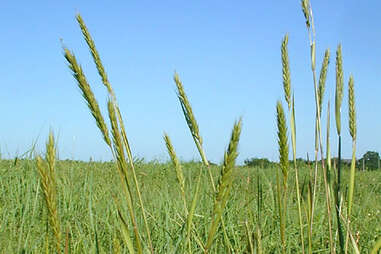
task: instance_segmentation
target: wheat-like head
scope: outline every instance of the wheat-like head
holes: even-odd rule
[[[112,97],[114,97],[114,93],[112,89],[111,85],[108,80],[107,74],[104,68],[94,42],[85,24],[85,23],[80,14],[76,14],[76,19],[81,29],[82,33],[89,48],[92,56],[97,68],[98,72],[102,79],[103,84],[105,85],[108,91]]]
[[[182,170],[181,165],[174,150],[171,140],[167,133],[164,133],[164,137],[163,137],[169,154],[172,162],[174,164],[176,171],[177,179],[180,185],[182,192],[185,192],[185,182]]]
[[[353,200],[355,183],[355,174],[356,168],[355,170],[356,160],[356,135],[357,131],[356,124],[356,114],[355,105],[354,84],[354,80],[352,75],[350,75],[348,89],[348,105],[349,111],[349,131],[352,138],[352,158],[351,162],[350,173],[348,197],[348,201],[347,222],[348,230],[350,229],[351,212],[353,204]],[[346,243],[348,243],[348,231],[347,233],[347,239]]]
[[[278,101],[277,104],[276,108],[277,112],[277,119],[278,135],[279,157],[280,161],[280,165],[282,172],[284,180],[284,182],[287,182],[288,173],[289,165],[289,158],[288,160],[289,149],[287,135],[287,128],[285,114],[283,108],[283,107],[280,101]]]
[[[349,126],[350,134],[353,140],[357,139],[356,138],[357,129],[356,124],[356,113],[355,104],[354,85],[354,80],[352,74],[349,79],[348,92],[348,98],[349,118]]]
[[[81,67],[77,62],[75,55],[66,48],[64,48],[64,55],[68,63],[69,63],[69,67],[72,71],[73,77],[76,79],[78,86],[82,92],[82,95],[86,102],[95,120],[97,125],[100,130],[107,145],[111,147],[111,141],[109,135],[108,129],[105,123],[104,119],[102,115],[97,101],[88,83]]]
[[[223,178],[223,176],[228,174],[228,172],[234,168],[236,158],[237,158],[238,154],[237,150],[241,131],[242,123],[242,119],[239,120],[239,121],[234,124],[233,131],[232,131],[230,140],[228,148],[226,154],[225,152],[224,162],[221,174]]]
[[[120,133],[114,105],[110,98],[107,104],[108,108],[108,112],[109,118],[111,125],[111,131],[113,139],[113,144],[116,154],[117,163],[120,165],[120,169],[126,169],[126,162],[125,155],[122,138]],[[127,177],[127,172],[124,170],[122,170],[126,177]]]
[[[181,81],[178,74],[176,72],[174,75],[174,80],[178,91],[178,98],[180,102],[184,115],[185,118],[192,135],[194,139],[198,141],[201,146],[203,142],[203,141],[199,133],[199,128],[197,122],[195,118],[190,104],[185,92]]]
[[[291,86],[290,69],[289,65],[288,48],[287,49],[288,41],[288,35],[286,34],[283,39],[282,41],[281,52],[282,64],[282,68],[283,86],[285,95],[285,99],[288,105],[289,110],[291,107]]]
[[[56,149],[55,145],[54,136],[52,132],[49,133],[48,141],[46,144],[46,161],[47,161],[50,173],[50,174],[54,174],[55,173],[54,170],[56,158]],[[55,177],[52,177],[53,180],[55,180]]]
[[[310,3],[309,5],[309,0],[303,0],[301,1],[302,9],[306,22],[306,25],[309,30],[311,24],[310,19],[309,9]]]
[[[321,115],[322,109],[323,100],[324,96],[326,81],[328,66],[329,64],[330,52],[328,48],[325,52],[324,58],[321,69],[320,74],[319,81],[318,94],[320,115]]]
[[[180,163],[178,159],[176,154],[169,136],[165,133],[164,134],[164,140],[169,154],[172,162],[175,167],[176,172],[177,180],[180,186],[181,194],[183,199],[185,211],[187,211],[186,201],[185,196],[185,180],[183,174],[182,168]]]
[[[46,144],[46,155],[47,165],[40,156],[36,157],[37,168],[40,176],[41,182],[41,186],[44,196],[45,203],[48,210],[48,221],[51,229],[55,237],[55,242],[57,253],[60,253],[61,249],[61,235],[60,224],[58,215],[57,202],[56,180],[55,169],[55,159],[56,149],[54,143],[54,138],[52,132],[50,132],[48,141]]]
[[[343,75],[342,54],[342,49],[341,44],[339,44],[336,53],[336,83],[335,104],[335,113],[337,132],[339,136],[341,133],[341,108],[343,96],[344,79]]]
[[[224,155],[224,160],[218,185],[218,190],[215,199],[213,211],[212,222],[209,230],[207,242],[205,248],[206,253],[211,246],[217,230],[219,223],[221,220],[222,214],[227,202],[232,185],[234,177],[233,172],[235,164],[235,161],[238,155],[238,145],[241,131],[242,119],[235,123],[232,132],[228,148]]]

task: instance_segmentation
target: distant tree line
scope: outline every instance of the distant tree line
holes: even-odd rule
[[[380,169],[380,163],[381,165],[380,156],[378,152],[371,151],[367,151],[361,159],[357,160],[357,166],[359,169],[366,170],[375,170]]]
[[[362,158],[356,161],[356,168],[359,170],[377,170],[381,169],[381,164],[379,152],[369,151],[364,154]],[[278,164],[277,162],[273,162],[266,158],[257,158],[253,157],[255,158],[251,158],[244,160],[245,166],[252,167],[257,167],[265,169],[277,166]],[[296,158],[297,164],[298,167],[310,165],[312,164],[312,161],[301,158]],[[350,166],[352,160],[348,159],[342,159],[341,162],[343,166]],[[333,167],[337,162],[338,158],[332,158]],[[291,160],[290,163],[294,163]]]

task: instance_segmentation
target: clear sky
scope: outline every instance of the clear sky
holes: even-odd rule
[[[250,157],[264,157],[277,160],[275,105],[278,98],[283,100],[280,49],[282,37],[288,32],[292,88],[295,93],[297,128],[297,155],[305,158],[307,151],[312,157],[314,145],[314,98],[307,32],[299,1],[220,1],[214,0],[204,1],[17,1],[4,0],[0,2],[0,58],[2,122],[0,126],[0,145],[3,158],[20,155],[29,149],[34,140],[38,140],[38,151],[42,152],[50,127],[57,135],[60,158],[109,160],[111,156],[68,68],[62,53],[60,38],[77,56],[105,113],[106,91],[101,82],[75,19],[75,13],[81,13],[93,37],[117,96],[124,117],[133,155],[150,159],[164,160],[168,158],[162,136],[164,130],[169,134],[179,157],[186,160],[199,158],[177,100],[173,76],[175,70],[179,73],[199,124],[208,160],[221,162],[235,120],[243,116],[243,126],[239,150],[239,162]],[[369,150],[381,152],[381,36],[380,1],[370,0],[365,2],[354,0],[311,0],[315,21],[317,41],[317,65],[319,71],[325,48],[330,48],[332,55],[328,73],[327,90],[324,102],[323,126],[326,126],[326,105],[329,98],[334,105],[335,73],[335,52],[338,43],[342,43],[345,86],[343,106],[343,157],[350,157],[351,149],[347,113],[347,85],[350,72],[354,75],[358,124],[357,158]],[[336,132],[332,109],[331,140],[333,156],[336,156]]]

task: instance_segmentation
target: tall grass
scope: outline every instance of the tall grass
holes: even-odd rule
[[[317,190],[318,168],[318,154],[320,149],[320,156],[325,189],[326,205],[328,221],[328,226],[330,249],[331,254],[335,252],[332,228],[331,201],[331,194],[330,185],[328,182],[325,160],[324,159],[323,143],[321,123],[321,117],[325,87],[330,54],[328,48],[325,52],[318,83],[317,84],[316,63],[316,40],[314,22],[312,9],[309,0],[302,0],[302,8],[306,21],[310,45],[311,57],[311,68],[313,76],[313,80],[315,99],[316,110],[315,125],[315,172],[313,178],[313,183],[311,213],[310,211],[311,216],[309,222],[309,239],[312,239],[312,233],[315,205],[315,198]],[[313,252],[309,243],[309,253]],[[328,146],[326,150],[329,150]]]
[[[103,83],[106,87],[110,98],[107,105],[109,119],[111,124],[112,142],[109,137],[109,133],[95,97],[87,81],[85,76],[74,55],[68,49],[64,47],[64,54],[69,66],[72,71],[84,98],[92,114],[96,121],[97,125],[103,136],[106,143],[110,148],[115,159],[126,199],[135,237],[135,242],[138,253],[142,253],[143,249],[138,225],[136,220],[134,198],[132,194],[132,188],[135,187],[143,217],[147,240],[151,253],[154,252],[150,235],[150,230],[148,225],[147,218],[143,203],[139,185],[136,175],[131,151],[126,134],[123,121],[115,95],[109,82],[105,71],[94,43],[81,16],[77,14],[77,20],[87,43]],[[126,244],[129,246],[130,251],[133,250],[132,242],[129,238],[127,233],[125,233]],[[126,221],[123,217],[121,212],[119,211],[121,222],[123,229],[127,229]]]
[[[336,216],[338,228],[339,240],[340,249],[340,253],[344,253],[344,242],[343,229],[342,229],[340,216],[341,210],[341,150],[341,108],[343,96],[344,79],[343,75],[342,54],[342,49],[340,43],[337,48],[336,55],[336,81],[335,104],[335,111],[336,127],[338,138],[338,150],[337,173],[337,179],[335,184],[336,186],[335,194],[336,206]]]
[[[303,219],[302,217],[301,206],[301,202],[299,182],[299,175],[296,160],[296,135],[295,112],[295,106],[294,97],[293,95],[291,101],[291,77],[289,64],[288,49],[288,35],[286,35],[282,42],[281,50],[283,86],[284,90],[285,98],[288,106],[290,122],[291,134],[292,148],[294,169],[295,173],[295,184],[297,199],[298,210],[298,214],[300,229],[301,252],[304,254],[305,253],[304,240]]]
[[[61,233],[60,222],[58,214],[57,203],[57,185],[55,168],[56,158],[56,149],[54,141],[54,136],[50,132],[48,140],[46,144],[46,161],[45,163],[39,155],[36,158],[38,172],[40,176],[41,182],[41,187],[43,191],[43,195],[48,212],[48,220],[50,228],[51,228],[55,238],[55,244],[56,252],[59,253],[61,252]]]
[[[356,115],[355,103],[354,84],[354,80],[352,75],[349,79],[348,90],[348,105],[349,111],[348,109],[349,115],[349,132],[352,138],[352,156],[350,172],[349,188],[348,199],[347,224],[347,229],[346,247],[345,249],[347,254],[348,251],[348,246],[350,229],[351,213],[352,213],[353,199],[355,179],[356,151],[356,138],[357,134]],[[356,243],[352,241],[353,246],[355,249],[357,248]]]
[[[232,188],[234,178],[234,174],[235,162],[238,155],[238,146],[241,130],[241,119],[238,122],[234,124],[233,130],[231,136],[229,145],[227,150],[224,155],[224,161],[221,170],[217,193],[215,198],[212,216],[212,221],[210,226],[208,235],[205,247],[205,253],[208,253],[211,247],[217,231],[218,226],[227,203],[230,197],[230,193]]]
[[[330,51],[326,49],[318,80],[316,70],[316,43],[314,21],[309,0],[302,0],[301,4],[309,37],[313,86],[315,97],[315,122],[314,135],[315,162],[309,175],[308,167],[297,164],[295,94],[291,86],[291,74],[288,51],[288,34],[283,37],[281,48],[282,72],[284,96],[287,105],[289,122],[280,99],[276,104],[276,119],[279,162],[276,168],[261,170],[236,166],[242,123],[241,118],[234,124],[222,165],[214,166],[209,164],[196,118],[179,76],[175,72],[174,79],[178,98],[188,127],[201,158],[200,162],[184,163],[179,160],[168,134],[164,133],[164,141],[172,164],[140,163],[134,160],[117,100],[93,40],[81,16],[76,16],[79,25],[103,84],[107,91],[107,117],[103,116],[98,102],[74,53],[63,45],[63,53],[74,78],[102,136],[113,156],[113,163],[77,165],[56,161],[56,148],[53,134],[50,133],[46,146],[45,161],[37,155],[36,163],[47,219],[47,231],[43,240],[36,237],[22,244],[22,237],[18,241],[18,253],[22,249],[20,245],[29,246],[37,254],[43,246],[47,252],[54,246],[55,252],[75,253],[92,250],[97,253],[113,252],[120,253],[282,253],[350,252],[349,241],[355,253],[360,253],[362,241],[355,231],[363,225],[354,219],[370,210],[375,214],[367,219],[378,230],[380,202],[376,194],[381,190],[380,181],[374,181],[374,188],[364,184],[355,187],[356,173],[356,144],[357,134],[354,83],[353,76],[349,78],[348,86],[349,132],[352,138],[352,161],[349,173],[341,170],[341,113],[344,83],[340,43],[336,53],[336,79],[335,114],[338,139],[338,171],[334,173],[334,194],[331,181],[332,170],[329,132],[330,110],[329,101],[327,108],[327,126],[326,153],[324,157],[322,137],[322,116],[330,56]],[[362,232],[374,245],[372,253],[376,253],[381,244],[372,232]],[[1,236],[6,219],[0,225],[0,247],[6,250],[14,250],[13,242],[4,245]],[[24,183],[20,182],[10,189],[11,195],[20,195]],[[30,221],[31,227],[27,233],[43,231],[44,226]],[[289,129],[290,129],[293,159],[293,168],[289,164]],[[342,181],[348,185],[347,200],[343,201],[341,190]],[[36,192],[33,205],[33,217],[40,206]],[[13,177],[12,181],[17,183],[15,172],[8,170],[0,174]],[[320,192],[319,174],[324,177],[324,193]],[[354,201],[363,203],[364,210],[354,209]],[[356,175],[364,178],[362,182],[372,179],[374,175],[364,177],[365,172]],[[363,250],[371,250],[372,246],[367,243]],[[17,226],[17,230],[23,235],[23,226]],[[9,191],[1,183],[2,192]],[[20,176],[25,176],[26,172],[19,171]],[[62,171],[56,171],[58,163]],[[35,181],[30,175],[27,181]],[[331,211],[335,206],[336,216]],[[118,178],[119,184],[112,183]],[[64,236],[62,228],[66,224]],[[9,200],[2,196],[1,200]],[[28,195],[27,204],[31,200]]]
[[[288,177],[289,171],[289,160],[288,156],[289,152],[289,148],[287,138],[287,128],[285,115],[282,104],[279,100],[276,105],[277,117],[278,136],[279,156],[280,166],[282,177],[282,181],[277,170],[277,180],[278,206],[280,222],[280,235],[282,246],[282,252],[286,254],[286,228],[287,210],[288,212],[287,203]]]

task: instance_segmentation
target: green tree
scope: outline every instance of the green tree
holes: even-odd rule
[[[259,167],[264,169],[265,168],[269,168],[272,164],[273,163],[266,158],[249,158],[251,159],[246,159],[244,162],[245,165],[251,167]]]
[[[358,168],[369,170],[375,170],[380,169],[380,156],[378,152],[371,151],[367,151],[359,161],[358,159]]]

